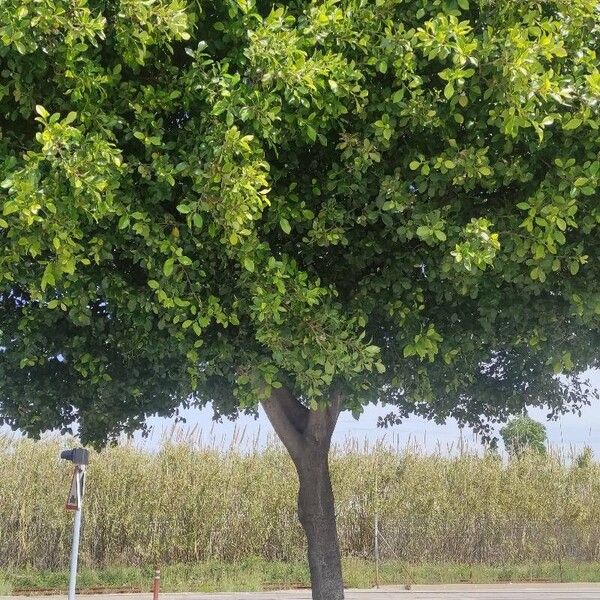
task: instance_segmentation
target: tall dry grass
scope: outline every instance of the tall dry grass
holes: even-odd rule
[[[600,464],[588,458],[572,462],[564,457],[527,455],[509,464],[494,455],[463,450],[451,456],[441,452],[427,454],[414,447],[368,446],[351,441],[333,451],[332,466],[342,552],[347,556],[367,557],[372,554],[374,514],[379,513],[383,559],[499,564],[523,561],[600,560]],[[304,539],[295,514],[296,477],[291,463],[278,444],[242,448],[238,442],[228,447],[203,443],[192,435],[165,441],[155,453],[128,443],[93,455],[89,469],[81,553],[85,567],[186,563],[209,559],[236,561],[252,557],[288,560],[304,557]],[[11,567],[60,568],[68,562],[72,516],[63,509],[71,471],[58,456],[66,441],[54,438],[39,442],[0,436],[0,566]]]

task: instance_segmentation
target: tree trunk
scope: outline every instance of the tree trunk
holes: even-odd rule
[[[341,401],[337,394],[331,395],[330,404],[326,409],[310,410],[304,406],[285,389],[276,390],[268,401],[263,402],[263,406],[275,430],[293,459],[299,477],[298,510],[299,518],[307,538],[313,600],[343,600],[344,596],[340,554],[337,532],[334,500],[329,471],[328,457],[331,439],[341,407]]]
[[[298,509],[299,519],[307,537],[308,547],[308,556],[311,578],[313,600],[340,600],[344,598],[341,564],[333,492],[331,486],[328,461],[328,450],[310,448],[296,464],[299,480]]]

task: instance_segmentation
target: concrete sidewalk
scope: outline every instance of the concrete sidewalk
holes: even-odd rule
[[[414,586],[410,591],[400,587],[383,587],[379,589],[359,590],[346,590],[346,600],[416,600],[600,600],[600,584],[497,584],[495,585],[464,585]],[[200,593],[161,593],[160,600],[311,600],[310,590],[288,590],[276,592],[245,592],[204,594]],[[153,597],[149,594],[116,594],[78,595],[78,600],[149,600]],[[64,596],[35,596],[33,600],[64,600]],[[14,597],[0,597],[0,600],[32,600],[32,597],[12,596]]]

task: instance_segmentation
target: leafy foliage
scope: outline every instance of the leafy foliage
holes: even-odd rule
[[[545,454],[547,438],[545,426],[527,415],[521,415],[511,420],[500,432],[504,444],[510,456],[514,457],[518,456],[528,449],[541,454]]]
[[[284,385],[311,407],[326,403],[333,388],[344,394],[345,406],[358,414],[365,403],[381,399],[398,407],[387,423],[415,412],[441,421],[450,416],[485,431],[485,419],[504,419],[528,404],[547,404],[552,412],[578,407],[589,394],[578,374],[599,362],[599,120],[600,76],[597,53],[600,19],[594,0],[478,0],[298,0],[275,6],[261,0],[46,0],[5,0],[0,6],[1,313],[0,412],[4,421],[34,434],[55,426],[66,431],[79,418],[83,439],[100,441],[139,426],[147,413],[171,414],[182,403],[213,403],[218,417],[249,409]]]

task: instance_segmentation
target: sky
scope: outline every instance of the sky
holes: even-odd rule
[[[400,449],[410,445],[415,445],[428,451],[440,450],[443,454],[450,454],[457,451],[461,444],[466,445],[473,450],[481,450],[482,446],[470,430],[459,428],[455,421],[450,420],[442,426],[412,415],[402,424],[386,429],[377,427],[378,418],[390,412],[394,407],[369,405],[358,421],[348,412],[342,412],[332,441],[342,447],[349,439],[363,443],[374,444],[382,442]],[[150,427],[150,437],[145,439],[139,433],[134,438],[137,444],[150,450],[158,449],[163,438],[173,436],[173,427],[179,437],[197,436],[205,443],[224,448],[241,443],[247,446],[262,445],[275,435],[262,409],[258,418],[242,415],[235,421],[213,422],[211,407],[203,409],[186,409],[180,414],[186,418],[186,423],[175,423],[174,419],[151,417],[147,422]],[[531,408],[529,415],[546,426],[550,446],[569,455],[577,454],[587,446],[591,447],[596,457],[600,460],[600,401],[583,408],[581,416],[570,414],[564,415],[554,422],[546,419],[547,410]],[[589,372],[589,380],[600,391],[600,370]],[[9,429],[0,427],[0,433]]]
[[[358,421],[347,411],[341,414],[334,436],[334,442],[343,445],[349,437],[372,443],[382,440],[395,446],[403,447],[409,444],[415,444],[432,451],[440,448],[444,452],[454,452],[461,441],[474,449],[480,445],[469,430],[460,430],[456,423],[449,420],[444,426],[416,417],[411,417],[400,425],[387,429],[377,428],[378,417],[387,414],[392,408],[370,405]],[[243,443],[257,442],[262,445],[273,433],[270,425],[262,410],[258,419],[242,416],[234,422],[214,423],[212,419],[212,410],[208,409],[191,409],[182,412],[187,422],[177,426],[182,434],[191,431],[205,440],[226,447],[234,440],[243,436]],[[582,410],[582,416],[570,414],[562,416],[556,421],[548,421],[546,417],[547,411],[532,408],[529,413],[532,418],[544,423],[547,429],[549,445],[567,451],[577,452],[589,445],[593,449],[596,457],[600,459],[600,403],[596,402]],[[162,437],[167,434],[173,426],[173,419],[151,418],[148,422],[152,429],[151,437],[146,443],[152,447],[158,445]],[[590,381],[600,390],[600,371],[590,372]]]

